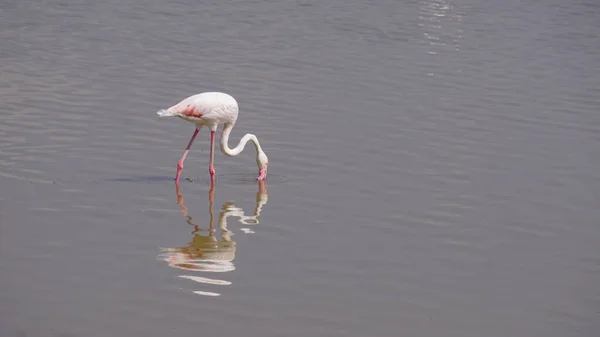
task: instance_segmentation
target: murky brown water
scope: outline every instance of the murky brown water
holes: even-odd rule
[[[600,169],[600,8],[596,1],[395,1],[363,2],[234,1],[208,5],[184,2],[62,1],[3,1],[0,10],[0,336],[460,336],[596,336],[600,328]],[[240,118],[232,134],[234,145],[247,131],[257,135],[271,162],[266,187],[254,182],[256,167],[251,146],[237,158],[216,155],[217,183],[211,193],[208,182],[208,133],[203,129],[186,161],[181,187],[174,184],[175,166],[194,128],[184,121],[159,119],[154,112],[190,95],[215,90],[231,93],[241,104]]]

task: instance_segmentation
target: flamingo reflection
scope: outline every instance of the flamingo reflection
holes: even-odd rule
[[[188,215],[188,209],[185,205],[179,184],[176,183],[177,202],[181,206],[183,215],[187,218],[186,222],[194,227],[192,240],[186,246],[162,249],[159,258],[167,262],[171,267],[192,272],[215,273],[229,272],[235,270],[234,260],[236,252],[236,243],[232,238],[233,232],[228,229],[227,218],[231,216],[238,217],[240,223],[247,225],[255,225],[259,223],[258,218],[268,199],[266,181],[258,181],[258,191],[256,195],[256,204],[253,215],[246,215],[243,209],[230,202],[224,203],[218,216],[218,227],[220,232],[217,238],[214,223],[214,184],[212,184],[208,193],[209,197],[209,229],[202,229],[192,221],[192,217]],[[223,285],[228,285],[232,282],[193,275],[179,275],[179,277],[206,284]],[[200,291],[195,291],[196,294],[210,296],[219,296],[219,293]],[[242,227],[241,231],[245,233],[254,233],[251,229]]]

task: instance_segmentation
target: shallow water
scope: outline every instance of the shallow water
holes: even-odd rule
[[[342,2],[240,1],[208,5],[190,2],[52,1],[11,1],[0,4],[0,98],[0,336],[21,336],[327,336],[595,336],[600,328],[600,230],[599,187],[600,179],[600,6],[594,1],[551,2],[419,1]],[[174,183],[175,166],[194,128],[182,120],[157,118],[155,112],[195,93],[212,90],[230,92],[240,102],[240,117],[230,140],[234,145],[247,131],[257,135],[271,162],[265,187],[255,182],[256,168],[251,146],[237,158],[216,155],[217,182],[211,192],[208,176],[208,131],[202,130],[187,159],[179,188]]]

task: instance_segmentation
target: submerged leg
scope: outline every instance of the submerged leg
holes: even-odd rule
[[[211,130],[211,136],[210,153],[210,157],[209,172],[211,177],[211,181],[215,182],[214,181],[215,170],[214,167],[214,147],[215,133],[216,132]]]
[[[195,139],[199,132],[199,129],[196,129],[193,134],[182,156],[177,165],[177,171],[175,179],[176,182],[179,182],[180,175],[183,168],[184,161]]]

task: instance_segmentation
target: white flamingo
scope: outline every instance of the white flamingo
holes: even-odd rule
[[[259,170],[257,180],[264,180],[267,175],[268,158],[262,149],[256,136],[252,134],[248,134],[244,135],[236,147],[232,149],[228,147],[228,139],[238,117],[239,108],[236,100],[231,96],[225,93],[217,92],[205,92],[188,97],[177,104],[165,110],[158,111],[157,114],[162,117],[178,117],[187,121],[194,123],[196,128],[182,156],[177,165],[177,171],[175,179],[178,183],[183,166],[184,161],[198,133],[203,126],[207,126],[211,132],[209,173],[213,182],[215,173],[214,164],[214,145],[215,133],[219,124],[224,125],[220,141],[220,147],[223,154],[230,156],[235,156],[242,152],[246,144],[249,140],[253,142],[255,146],[257,154],[256,159]]]

